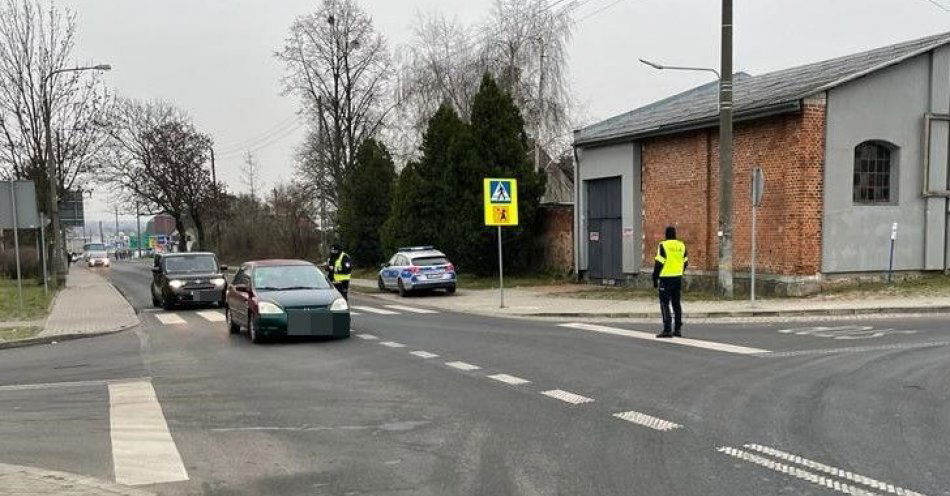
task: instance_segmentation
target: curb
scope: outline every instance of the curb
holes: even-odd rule
[[[106,331],[91,333],[80,333],[66,334],[33,338],[9,342],[0,342],[0,350],[25,347],[37,345],[50,344],[65,341],[69,341],[115,334],[132,329],[140,325],[140,323],[135,323],[116,329]]]
[[[936,307],[848,308],[805,310],[760,310],[684,313],[684,318],[699,319],[722,319],[752,317],[778,317],[849,316],[895,314],[950,314],[950,306],[940,306]],[[641,319],[653,319],[661,317],[660,312],[652,313],[621,312],[615,313],[554,312],[542,312],[538,313],[529,313],[511,314],[520,317],[589,318],[618,318]]]

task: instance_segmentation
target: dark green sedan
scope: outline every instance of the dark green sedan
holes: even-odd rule
[[[252,342],[258,343],[267,338],[314,336],[346,338],[350,336],[350,310],[347,302],[328,281],[324,273],[312,263],[300,260],[264,260],[248,262],[242,265],[228,288],[226,299],[226,313],[228,328],[233,335],[245,329]]]

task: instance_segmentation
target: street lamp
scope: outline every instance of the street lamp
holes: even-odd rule
[[[45,113],[44,118],[44,125],[46,137],[47,166],[48,194],[48,201],[52,231],[51,267],[56,271],[58,283],[62,283],[61,277],[64,278],[64,260],[62,256],[65,251],[65,245],[60,246],[63,242],[58,205],[58,183],[56,160],[53,151],[51,132],[51,121],[52,103],[50,99],[50,90],[48,86],[50,81],[55,75],[68,72],[95,71],[108,71],[112,69],[111,65],[105,64],[98,65],[52,70],[43,78],[41,87]]]
[[[685,66],[669,66],[640,58],[639,62],[659,70],[675,70],[709,72],[715,74],[720,83],[719,101],[720,119],[720,174],[719,183],[720,189],[719,200],[719,240],[718,279],[721,294],[731,300],[734,295],[733,256],[733,242],[732,238],[733,222],[733,205],[732,201],[733,191],[732,176],[733,164],[733,92],[732,69],[732,11],[731,0],[723,0],[723,49],[722,72],[712,68]]]

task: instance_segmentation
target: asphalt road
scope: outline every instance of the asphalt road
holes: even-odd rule
[[[348,340],[283,342],[252,346],[243,335],[230,335],[213,311],[187,310],[172,312],[184,322],[166,325],[149,305],[147,266],[116,264],[109,277],[141,313],[143,326],[131,332],[41,347],[0,350],[0,462],[72,472],[110,480],[125,479],[130,462],[182,465],[164,482],[135,481],[139,487],[161,494],[406,495],[703,495],[950,494],[950,326],[939,318],[793,324],[687,325],[687,337],[700,341],[661,342],[640,334],[656,330],[642,325],[513,320],[425,310],[426,298],[407,298],[402,309],[370,296],[353,295],[355,336]],[[117,419],[123,412],[116,392],[125,384],[151,384],[170,436],[168,442],[138,443],[127,453]],[[155,455],[169,444],[179,457]]]

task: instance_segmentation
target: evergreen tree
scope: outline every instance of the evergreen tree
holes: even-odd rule
[[[540,239],[539,204],[545,188],[546,175],[537,171],[531,157],[531,151],[520,112],[510,95],[503,91],[489,74],[484,74],[478,93],[474,97],[472,105],[472,131],[483,177],[510,177],[518,180],[519,226],[502,228],[506,266],[512,272],[525,271],[538,268],[540,264]],[[498,242],[492,229],[482,227],[482,234],[477,241],[481,258],[477,263],[478,267],[489,268],[488,273],[497,271],[494,244]],[[482,224],[481,199],[479,195],[479,223]],[[481,196],[481,182],[478,191]]]
[[[381,239],[381,232],[385,221],[389,218],[396,181],[395,165],[385,145],[373,139],[367,139],[359,146],[353,167],[347,171],[343,181],[338,216],[340,241],[353,259],[355,265],[363,267],[375,266],[382,261],[384,256]]]

